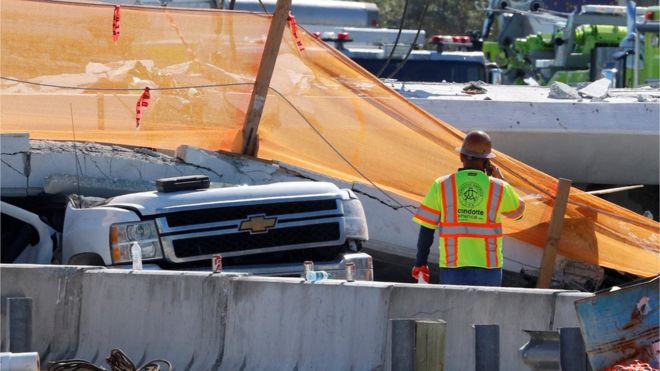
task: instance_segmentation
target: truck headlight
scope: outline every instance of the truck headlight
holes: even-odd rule
[[[368,240],[368,231],[365,213],[361,203],[358,198],[353,198],[346,200],[342,200],[344,212],[346,237],[351,239]]]
[[[114,264],[125,263],[131,262],[131,245],[136,241],[142,249],[142,260],[149,260],[162,259],[162,252],[156,226],[153,221],[146,221],[144,222],[134,222],[113,224],[110,228],[110,244],[112,260]]]

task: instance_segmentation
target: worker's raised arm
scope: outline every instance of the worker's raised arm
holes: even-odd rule
[[[502,215],[508,218],[518,220],[522,218],[524,214],[525,207],[525,203],[519,196],[513,187],[509,184],[505,182],[504,185],[504,194],[503,192],[501,207],[500,207]]]

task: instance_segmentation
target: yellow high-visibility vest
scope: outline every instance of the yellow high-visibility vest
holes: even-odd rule
[[[438,229],[439,237],[440,268],[466,267],[501,268],[503,263],[502,248],[502,234],[501,215],[511,218],[518,219],[522,217],[524,210],[524,203],[519,197],[514,188],[506,182],[499,179],[490,177],[480,170],[467,169],[435,180],[413,218],[414,222],[428,228]]]

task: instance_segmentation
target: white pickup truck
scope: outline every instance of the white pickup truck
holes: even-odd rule
[[[315,269],[328,271],[338,278],[343,277],[346,262],[354,262],[356,266],[355,279],[373,280],[371,256],[359,252],[368,235],[367,224],[362,204],[351,190],[340,189],[330,182],[287,182],[253,186],[209,187],[209,178],[202,176],[184,177],[161,179],[156,182],[158,191],[128,194],[106,199],[72,196],[66,209],[62,235],[62,253],[61,260],[63,264],[130,267],[132,243],[137,242],[141,248],[145,269],[211,270],[211,256],[221,254],[224,271],[245,271],[257,274],[280,275],[302,274],[304,261],[314,261]]]

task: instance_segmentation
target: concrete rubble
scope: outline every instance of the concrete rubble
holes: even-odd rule
[[[548,95],[549,98],[558,99],[576,99],[580,98],[577,89],[566,84],[561,82],[554,82],[550,87]]]
[[[591,83],[585,87],[578,90],[579,93],[584,96],[593,98],[598,99],[603,99],[607,97],[610,86],[612,82],[609,79],[603,78],[598,80]]]

